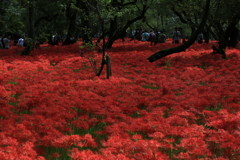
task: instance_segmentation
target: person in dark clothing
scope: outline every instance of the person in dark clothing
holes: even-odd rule
[[[10,47],[9,42],[10,44],[10,40],[9,40],[7,35],[6,35],[2,38],[2,42],[4,46],[4,49],[9,49]]]
[[[238,43],[238,32],[239,32],[238,28],[234,27],[234,28],[231,33],[229,38],[230,38],[228,42],[228,47],[231,47],[236,48],[236,46]]]
[[[177,27],[175,27],[175,31],[173,33],[173,41],[172,42],[176,44],[178,44],[180,42],[180,38],[181,34]]]
[[[5,36],[4,34],[1,39],[2,47],[4,50],[5,48],[4,41],[2,40],[6,37]]]
[[[199,35],[198,33],[198,37],[197,40],[199,44],[202,44],[203,42],[203,34],[201,32]]]
[[[153,30],[149,33],[148,40],[149,42],[150,40],[150,44],[152,47],[153,43],[157,42],[156,41],[156,35],[154,31]]]
[[[2,40],[2,36],[0,36],[0,49],[4,48],[3,47]]]
[[[158,38],[158,43],[166,43],[166,36],[163,31],[161,31]]]

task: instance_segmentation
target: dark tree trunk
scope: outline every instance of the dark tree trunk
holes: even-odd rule
[[[191,34],[193,34],[196,30],[196,28],[191,26]]]
[[[75,43],[76,41],[74,37],[75,37],[75,32],[77,27],[76,24],[75,19],[76,21],[76,17],[72,17],[70,20],[70,24],[69,24],[67,36],[65,40],[62,45],[69,45]]]
[[[182,13],[178,12],[175,7],[177,6],[175,4],[174,6],[173,4],[172,9],[175,14],[176,15],[177,15],[182,23],[187,24],[189,25],[191,29],[191,33],[193,34],[196,29],[196,24],[191,20],[192,19],[187,17],[189,17],[187,13],[188,12],[182,11]],[[187,18],[184,18],[185,17]]]
[[[34,19],[34,8],[32,4],[29,4],[29,9],[28,7],[29,11],[29,31],[28,44],[21,54],[22,55],[29,55],[34,48],[34,40],[35,36]]]
[[[119,39],[123,39],[124,40],[125,35],[126,37],[126,32],[127,28],[128,28],[135,22],[144,18],[146,12],[148,8],[146,5],[143,5],[142,12],[141,10],[141,15],[138,16],[131,20],[127,21],[127,23],[122,27],[118,26],[118,20],[117,16],[111,21],[110,25],[109,34],[109,38],[107,43],[106,44],[106,48],[111,48],[115,40]],[[121,7],[134,4],[138,1],[133,1],[128,3],[119,5],[119,3],[115,2],[115,5],[117,5]]]
[[[34,39],[35,37],[34,22],[34,7],[31,5],[30,4],[29,11],[29,30],[30,28],[29,33],[29,38]]]
[[[190,39],[183,44],[174,48],[165,49],[157,52],[149,57],[148,58],[149,62],[153,62],[166,56],[171,55],[171,54],[180,52],[184,51],[194,43],[197,38],[198,34],[202,31],[205,25],[208,18],[209,7],[210,5],[210,0],[207,0],[206,3],[204,14],[202,20],[197,29],[191,36]]]
[[[210,28],[208,27],[206,27],[206,31],[204,28],[203,33],[203,34],[205,38],[205,42],[204,43],[208,44],[209,43],[210,35],[210,30],[209,32]]]
[[[219,39],[219,44],[218,48],[214,46],[213,49],[214,47],[214,53],[219,53],[217,54],[223,55],[221,56],[225,59],[227,59],[226,53],[226,49],[228,45],[229,41],[229,39],[233,33],[237,31],[234,31],[238,22],[238,19],[232,19],[231,23],[230,23],[225,31],[224,32],[220,25],[216,25],[220,28],[216,28],[221,32],[218,33]]]
[[[75,34],[77,27],[76,21],[77,17],[77,13],[78,13],[76,9],[72,9],[70,4],[67,8],[66,15],[70,21],[68,29],[67,37],[66,38],[62,45],[68,45],[72,44],[76,42],[75,35]],[[79,0],[77,1],[76,2],[75,6],[78,7],[80,6],[80,2],[82,1]]]
[[[110,24],[109,37],[107,43],[105,44],[106,46],[106,48],[111,48],[115,40],[119,39],[121,37],[119,37],[117,32],[119,32],[117,26],[118,22],[117,21],[117,16],[115,16],[113,20],[111,20]]]
[[[238,42],[238,33],[239,31],[237,27],[235,25],[232,29],[232,31],[230,35],[230,40],[228,42],[228,47],[232,47],[235,48]]]
[[[122,38],[118,35],[113,35],[111,38],[110,36],[106,44],[106,48],[109,48],[107,49],[111,48],[115,40],[120,39],[118,38]]]
[[[209,38],[210,40],[209,33],[210,32],[203,32],[203,34],[205,38],[204,43],[209,44]]]
[[[109,31],[104,33],[98,38],[98,39],[96,43],[97,46],[103,38],[104,36],[104,39],[106,35],[109,35]]]
[[[102,59],[101,66],[97,74],[96,75],[96,76],[100,76],[103,70],[105,63],[106,65],[105,61],[106,63],[105,58],[106,55],[105,50],[105,36],[104,32],[105,28],[104,21],[100,16],[99,17],[101,21],[101,25],[103,36],[103,42],[102,55]],[[98,13],[99,14],[99,10]]]
[[[226,53],[227,41],[226,39],[221,39],[219,42],[219,46],[217,50],[215,50],[216,52],[215,53],[222,55],[222,58],[227,59]]]
[[[82,15],[81,16],[81,22],[82,24],[81,29],[81,33],[83,41],[83,44],[92,44],[92,38],[91,34],[92,34],[90,30],[89,31],[90,26],[89,17],[89,9],[87,7],[86,2],[82,1],[81,2],[80,7],[83,11]]]

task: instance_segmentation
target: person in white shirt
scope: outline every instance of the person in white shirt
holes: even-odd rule
[[[24,43],[24,39],[22,38],[21,37],[18,41],[18,45],[21,47],[23,47]]]

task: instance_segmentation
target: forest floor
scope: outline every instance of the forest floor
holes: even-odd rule
[[[212,54],[211,46],[214,42],[207,44],[194,44],[184,52],[165,57],[153,63],[149,63],[147,58],[158,50],[175,46],[169,39],[166,44],[158,44],[154,46],[150,46],[149,42],[130,41],[126,39],[124,43],[117,40],[112,49],[107,50],[107,54],[111,57],[112,76],[107,80],[105,67],[101,76],[97,77],[90,62],[94,60],[97,70],[100,66],[101,60],[101,53],[91,47],[84,47],[79,43],[67,46],[52,46],[45,44],[39,49],[34,50],[29,56],[19,56],[23,49],[13,45],[10,50],[0,50],[0,150],[0,156],[2,160],[14,159],[29,160],[35,159],[39,160],[48,159],[65,160],[69,159],[78,160],[158,160],[178,159],[231,160],[240,159],[240,49],[227,49],[227,60],[218,55]]]

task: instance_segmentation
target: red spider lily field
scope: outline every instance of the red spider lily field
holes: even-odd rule
[[[158,50],[176,46],[169,42],[165,44],[159,44],[152,46],[147,42],[132,41],[128,39],[124,42],[118,41],[114,44],[112,49],[107,50],[107,54],[111,57],[112,73],[110,79],[106,79],[106,67],[100,77],[96,76],[89,60],[90,57],[95,60],[97,67],[100,67],[101,59],[101,53],[80,45],[80,43],[67,46],[54,46],[42,45],[41,49],[35,50],[28,56],[20,56],[22,49],[15,46],[8,50],[0,50],[0,142],[0,160],[128,160],[192,160],[196,159],[211,160],[240,160],[240,49],[227,49],[228,60],[222,59],[220,55],[212,54],[211,44],[194,44],[184,52],[171,55],[151,63],[146,59]]]

